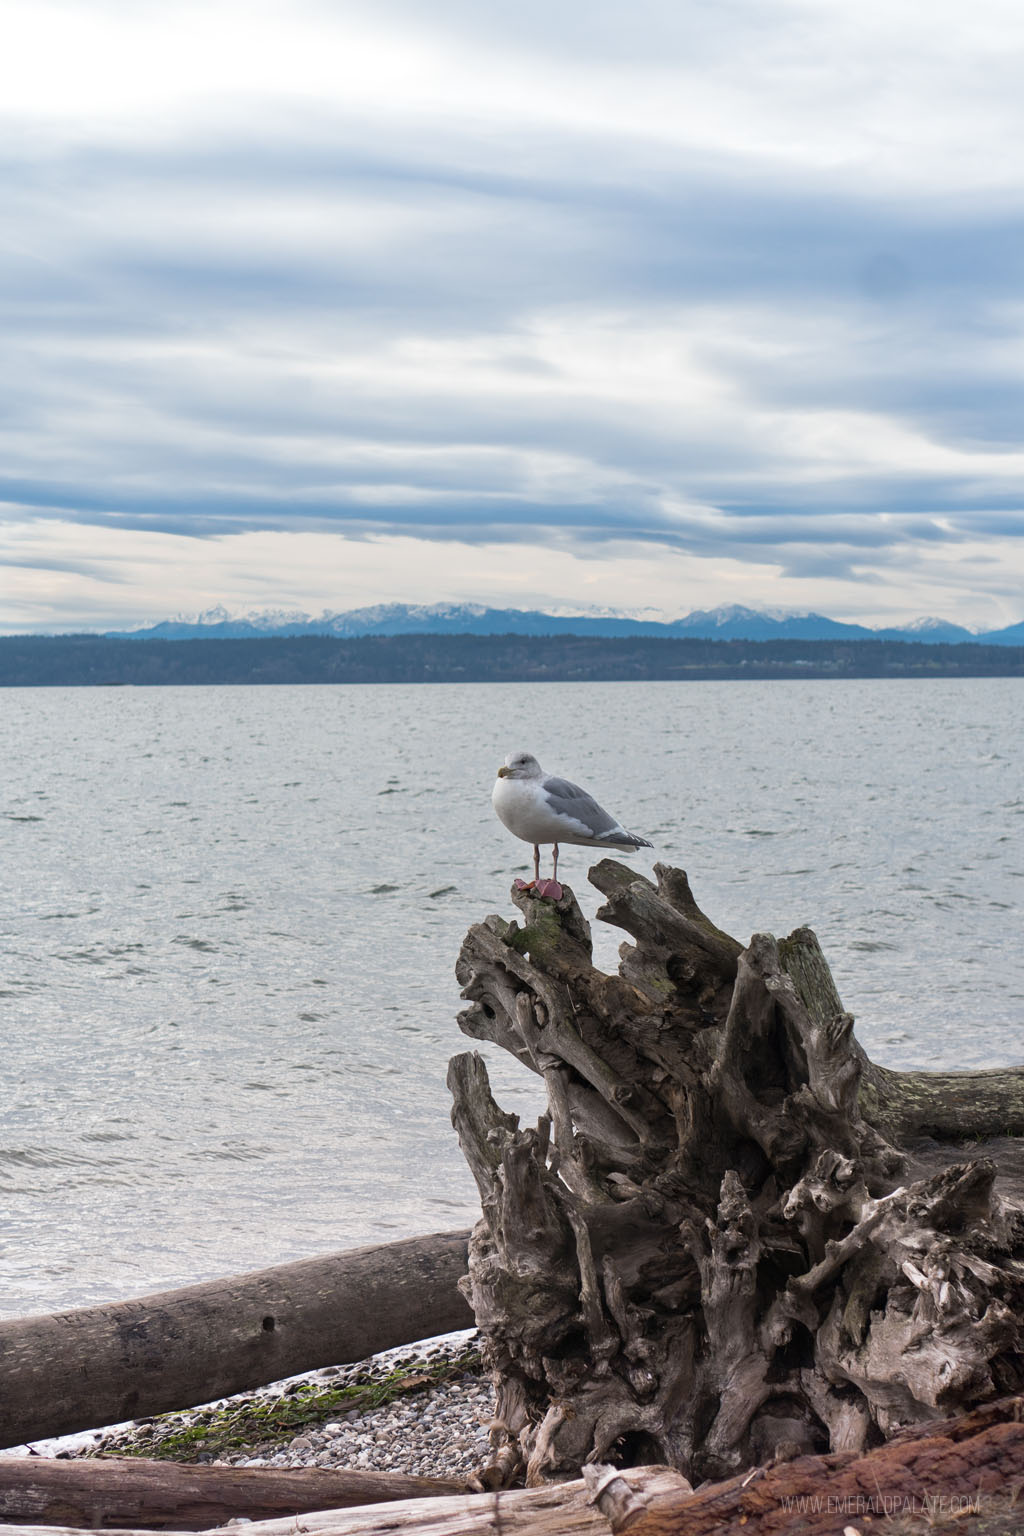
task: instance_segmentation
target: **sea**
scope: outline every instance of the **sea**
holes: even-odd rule
[[[684,868],[706,913],[738,938],[813,926],[868,1053],[894,1068],[988,1068],[1024,1061],[1024,681],[1009,679],[30,689],[0,690],[2,909],[0,952],[0,1317],[99,1303],[359,1245],[471,1225],[477,1195],[451,1128],[445,1073],[451,1055],[477,1046],[459,1032],[455,962],[466,928],[493,912],[514,916],[508,889],[532,857],[494,818],[489,799],[496,769],[510,751],[527,748],[551,771],[580,782],[626,825],[654,843],[630,862],[647,875],[655,859]],[[484,1046],[498,1102],[532,1120],[543,1106],[536,1080],[508,1056]],[[566,847],[559,869],[592,921],[602,898],[586,881],[592,850]],[[597,963],[613,969],[623,934],[595,923]]]

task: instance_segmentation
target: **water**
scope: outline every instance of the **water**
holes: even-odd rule
[[[28,690],[0,692],[3,1054],[0,1114],[0,1314],[10,1316],[100,1301],[364,1243],[469,1224],[476,1194],[451,1130],[444,1072],[449,1055],[472,1046],[458,1031],[454,960],[467,925],[496,910],[512,915],[507,888],[531,857],[493,818],[488,791],[505,752],[526,746],[548,767],[580,780],[656,848],[631,862],[647,872],[654,856],[688,869],[697,898],[717,923],[745,940],[753,930],[814,926],[869,1053],[891,1066],[991,1066],[1024,1059],[1022,683],[999,679],[946,681]],[[508,1057],[488,1051],[499,1102],[532,1117],[540,1105],[534,1082]],[[561,869],[592,918],[601,898],[584,881],[591,851],[567,848]],[[598,936],[599,961],[612,966],[621,934]]]

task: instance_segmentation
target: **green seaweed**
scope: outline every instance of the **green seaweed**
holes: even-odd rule
[[[547,958],[556,953],[563,940],[563,930],[557,905],[535,897],[526,925],[520,929],[510,924],[510,930],[506,932],[505,939],[509,946],[524,956],[529,956],[534,963],[542,966]]]
[[[90,1456],[112,1454],[186,1462],[238,1454],[247,1450],[256,1455],[281,1447],[306,1430],[318,1430],[323,1424],[355,1410],[373,1412],[401,1396],[424,1392],[466,1373],[478,1374],[483,1369],[478,1351],[471,1349],[458,1356],[434,1363],[417,1361],[381,1374],[373,1371],[361,1372],[340,1387],[313,1380],[297,1383],[276,1397],[254,1396],[194,1410],[161,1415],[108,1438],[86,1453]]]

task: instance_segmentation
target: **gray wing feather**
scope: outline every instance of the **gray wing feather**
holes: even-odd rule
[[[551,807],[556,813],[573,817],[585,825],[596,838],[618,827],[617,821],[611,816],[584,790],[569,781],[555,777],[546,777],[543,782],[543,788]]]

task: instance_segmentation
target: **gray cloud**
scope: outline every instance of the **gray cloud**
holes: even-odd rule
[[[588,550],[627,540],[734,559],[775,557],[794,576],[852,571],[863,552],[899,564],[913,547],[1021,537],[1024,500],[1020,261],[1024,200],[1005,191],[947,191],[939,174],[905,196],[851,160],[844,168],[726,141],[685,144],[588,120],[468,123],[396,111],[375,116],[291,102],[251,119],[227,113],[216,131],[188,121],[136,142],[50,126],[27,139],[9,119],[0,165],[6,191],[0,310],[0,492],[18,514],[208,537],[244,529],[337,527],[356,537],[389,530],[431,539],[566,541]],[[449,0],[431,13],[440,36],[492,51],[506,44],[561,68],[571,56],[658,74],[665,51],[687,49],[722,71],[738,38],[746,60],[763,44],[779,70],[785,61],[757,7],[643,4],[623,47],[620,8],[603,3],[542,15],[532,1],[501,17]],[[392,2],[387,13],[420,24],[423,9]]]

